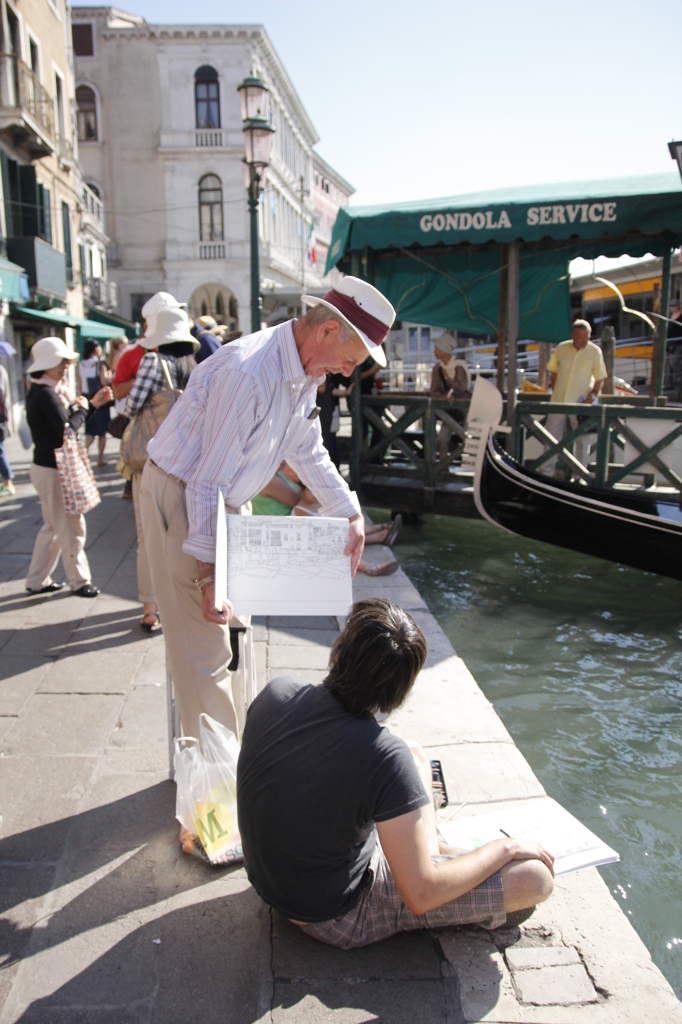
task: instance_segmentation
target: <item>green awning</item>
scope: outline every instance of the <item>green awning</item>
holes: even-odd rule
[[[638,233],[649,235],[673,234],[679,240],[682,236],[682,184],[678,172],[608,180],[531,186],[469,194],[454,197],[381,206],[341,208],[334,226],[326,270],[330,271],[349,250],[362,250],[366,245],[375,251],[396,247],[497,243],[502,244],[518,239],[526,242],[598,240],[605,243],[616,237]]]
[[[119,327],[118,336],[126,335],[129,340],[133,340],[140,336],[139,325],[116,314],[107,312],[94,308],[90,308],[88,312],[90,322],[94,321],[112,326]]]
[[[0,256],[0,298],[10,301],[25,301],[30,298],[30,294],[27,276],[24,268]]]
[[[334,226],[325,273],[338,264],[347,273],[359,273],[372,282],[395,305],[398,319],[482,334],[497,334],[499,311],[501,245],[520,240],[519,337],[554,342],[568,338],[570,327],[569,260],[579,257],[661,254],[682,241],[682,184],[678,172],[621,179],[524,187],[392,205],[340,209]]]
[[[20,306],[15,306],[16,312],[51,324],[74,328],[78,330],[82,338],[92,338],[98,340],[103,340],[121,335],[121,329],[91,320],[73,316],[65,310],[52,309],[48,310],[41,310]]]

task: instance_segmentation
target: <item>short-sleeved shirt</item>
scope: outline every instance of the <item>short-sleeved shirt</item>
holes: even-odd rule
[[[280,677],[266,686],[249,708],[237,771],[239,822],[248,878],[264,901],[291,919],[307,922],[325,921],[354,908],[368,879],[367,869],[377,841],[375,823],[389,820],[426,805],[429,800],[407,744],[371,719],[351,716],[323,686],[307,684],[290,677]]]
[[[586,347],[577,350],[571,339],[559,344],[554,351],[547,365],[547,371],[557,374],[557,380],[551,396],[551,402],[576,403],[591,390],[596,380],[604,380],[607,376],[602,351],[597,345],[588,340]]]
[[[125,349],[120,358],[117,364],[113,380],[114,387],[135,379],[141,361],[144,356],[146,351],[141,344],[138,343]]]

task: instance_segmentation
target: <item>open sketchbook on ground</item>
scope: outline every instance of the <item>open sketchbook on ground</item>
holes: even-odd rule
[[[349,556],[343,554],[348,538],[348,520],[320,517],[295,517],[226,515],[222,495],[219,491],[216,535],[215,604],[218,609],[226,598],[231,601],[237,615],[266,615],[311,616],[346,615],[352,603],[352,586]]]
[[[524,805],[501,809],[496,811],[443,823],[438,827],[447,843],[454,847],[467,850],[475,849],[506,834],[512,837],[540,842],[555,858],[555,875],[560,875],[587,868],[615,862],[620,859],[618,854],[604,843],[584,825],[554,800],[547,798]]]

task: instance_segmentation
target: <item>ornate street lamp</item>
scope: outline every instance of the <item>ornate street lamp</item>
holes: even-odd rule
[[[260,193],[263,189],[262,181],[269,162],[273,134],[275,130],[265,115],[268,89],[260,79],[252,72],[238,87],[240,98],[246,152],[245,159],[246,183],[250,216],[251,258],[251,332],[258,332],[261,328],[261,305],[259,263],[258,210]]]
[[[682,141],[671,141],[668,145],[671,158],[676,160],[681,178],[682,176]]]

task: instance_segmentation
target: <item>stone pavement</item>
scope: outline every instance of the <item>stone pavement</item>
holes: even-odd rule
[[[559,879],[554,896],[521,928],[489,934],[478,929],[402,935],[364,950],[340,952],[316,943],[264,906],[249,886],[242,867],[215,871],[180,853],[172,784],[168,781],[163,637],[146,637],[138,627],[132,506],[119,498],[121,484],[112,467],[98,471],[104,501],[88,517],[88,553],[101,596],[88,602],[64,592],[48,598],[26,598],[23,580],[41,514],[28,480],[28,459],[12,439],[9,446],[18,481],[17,498],[0,502],[0,1024],[132,1024],[300,1022],[460,1024],[466,1021],[573,1024],[600,1022],[682,1022],[682,1008],[595,870]],[[545,798],[538,781],[406,576],[400,571],[388,578],[357,577],[355,597],[385,593],[411,611],[428,638],[429,661],[397,722],[442,759],[452,806],[467,800],[463,815],[498,801]],[[319,682],[338,626],[334,619],[269,618],[256,625],[258,676],[264,680],[285,671]]]

